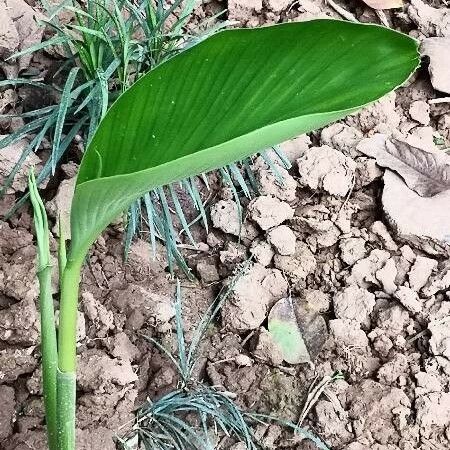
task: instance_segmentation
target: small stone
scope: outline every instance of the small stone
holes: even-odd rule
[[[412,264],[416,259],[416,255],[412,249],[407,245],[403,245],[400,249],[402,257],[407,261]]]
[[[354,320],[360,324],[367,323],[370,315],[375,305],[375,295],[366,290],[355,285],[347,286],[343,291],[337,293],[334,297],[333,301],[335,314],[338,319]]]
[[[207,243],[208,246],[214,249],[221,248],[225,245],[224,244],[225,239],[217,233],[215,232],[209,232],[206,239]]]
[[[438,264],[436,260],[429,258],[418,255],[409,273],[409,283],[411,288],[417,292],[418,292],[424,287],[431,275],[433,271],[437,268]]]
[[[248,356],[244,354],[238,354],[234,359],[235,362],[238,366],[243,367],[251,367],[253,364],[253,360]]]
[[[225,326],[233,330],[240,332],[252,330],[257,328],[263,323],[267,316],[270,306],[274,299],[273,295],[266,283],[272,285],[273,271],[257,263],[249,268],[247,272],[240,276],[236,282],[228,300],[222,308],[222,320]]]
[[[275,268],[269,268],[267,274],[262,282],[262,286],[272,297],[272,298],[277,300],[284,297],[288,296],[289,285],[287,280],[283,273],[279,270]]]
[[[381,330],[383,335],[395,339],[401,334],[410,322],[410,318],[408,312],[400,305],[395,304],[392,306],[390,306],[378,312],[378,316],[377,321],[378,328],[374,329],[373,331]]]
[[[450,320],[447,318],[443,320],[433,320],[428,324],[428,328],[431,333],[431,337],[429,342],[432,353],[437,356],[443,356],[448,359],[450,359]]]
[[[339,243],[339,247],[341,252],[341,258],[345,264],[351,266],[366,256],[365,240],[361,238],[352,237],[350,238],[341,239]]]
[[[371,158],[363,157],[359,157],[356,161],[357,164],[355,174],[355,189],[357,190],[362,188],[381,178],[383,174],[383,172],[377,164],[375,159]]]
[[[368,288],[374,286],[380,286],[380,281],[376,275],[379,270],[383,268],[390,257],[390,253],[384,250],[375,249],[371,251],[368,257],[362,259],[353,265],[351,275],[347,281],[347,284],[352,284],[354,281],[359,287]]]
[[[226,246],[225,249],[219,252],[219,259],[222,264],[226,267],[232,270],[236,267],[236,265],[246,260],[247,254],[247,248],[241,243],[229,241]]]
[[[339,123],[334,123],[324,128],[321,132],[321,141],[322,143],[338,150],[348,156],[354,157],[359,156],[355,149],[356,146],[363,137],[363,135],[359,129],[355,127],[349,126],[343,123],[337,122]]]
[[[271,245],[265,241],[254,241],[250,248],[250,253],[254,256],[255,261],[266,267],[271,263],[274,255],[274,252]]]
[[[400,353],[396,353],[392,359],[386,363],[379,369],[378,374],[378,380],[384,384],[391,385],[396,382],[398,378],[404,374],[408,366],[408,358],[404,355]]]
[[[319,289],[308,289],[303,292],[304,300],[308,306],[310,308],[321,313],[325,313],[325,312],[329,311],[330,307],[331,299],[329,294],[324,292]]]
[[[397,251],[398,247],[390,235],[388,230],[383,222],[379,221],[375,221],[372,225],[370,229],[382,242],[385,249],[391,251]]]
[[[215,228],[219,229],[225,233],[230,234],[237,236],[240,234],[239,210],[237,204],[232,200],[221,200],[213,205],[211,209],[211,219],[212,223]]]
[[[265,0],[264,5],[269,9],[275,13],[279,13],[285,10],[286,9],[292,4],[292,0]]]
[[[290,202],[294,201],[296,197],[297,182],[284,167],[276,166],[277,175],[276,176],[275,171],[270,168],[266,167],[265,162],[262,168],[257,168],[255,175],[258,185],[260,194],[265,195],[272,196],[280,200]]]
[[[374,331],[373,331],[367,336],[372,340],[374,350],[379,353],[382,357],[387,357],[390,351],[393,347],[393,344],[391,339],[383,334],[379,335]]]
[[[395,280],[397,275],[397,271],[394,259],[390,258],[381,269],[376,272],[376,279],[380,282],[384,292],[391,295],[397,290],[397,285],[395,284]]]
[[[267,234],[267,238],[268,242],[272,245],[277,253],[281,255],[291,255],[295,253],[296,243],[296,237],[294,233],[290,228],[285,225],[281,225],[270,230]]]
[[[342,197],[346,196],[350,189],[352,188],[356,164],[353,159],[348,157],[331,147],[325,145],[320,147],[312,147],[302,157],[297,160],[300,184],[308,187],[313,190],[322,190],[334,195]]]
[[[203,284],[208,284],[213,283],[220,280],[220,277],[216,265],[213,263],[205,261],[200,261],[196,266],[197,272]]]
[[[422,303],[419,299],[417,292],[410,288],[405,286],[400,286],[394,295],[405,308],[413,314],[417,314],[421,312],[423,307]]]
[[[293,139],[283,142],[279,146],[282,151],[284,155],[291,163],[295,163],[296,160],[308,150],[311,144],[311,140],[308,135],[304,134]]]
[[[260,196],[250,202],[248,209],[249,217],[258,224],[263,230],[267,230],[273,227],[275,227],[281,224],[285,221],[292,218],[294,215],[294,209],[287,203],[270,196]]]
[[[355,321],[346,319],[335,319],[329,321],[330,332],[334,339],[337,345],[354,348],[366,348],[369,342],[366,333],[361,329],[359,324]]]
[[[419,100],[412,102],[409,108],[409,113],[411,118],[417,122],[423,125],[428,125],[430,121],[430,106],[426,101],[422,100]],[[450,45],[450,39],[449,42]]]

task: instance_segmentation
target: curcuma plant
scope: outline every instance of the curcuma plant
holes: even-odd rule
[[[163,190],[162,186],[240,160],[258,151],[351,114],[405,82],[419,64],[417,43],[409,37],[383,27],[330,20],[316,20],[308,22],[283,24],[259,29],[238,29],[222,31],[170,59],[145,75],[119,97],[102,120],[85,153],[80,167],[71,208],[71,241],[67,256],[63,237],[59,249],[60,291],[60,309],[57,342],[49,283],[49,267],[48,233],[45,213],[31,178],[31,186],[39,250],[39,275],[41,291],[42,338],[44,389],[49,446],[50,450],[73,450],[75,446],[76,328],[78,293],[81,267],[90,247],[104,229],[133,202],[151,189]]]

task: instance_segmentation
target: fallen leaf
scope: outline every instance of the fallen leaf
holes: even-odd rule
[[[368,6],[374,9],[378,10],[389,9],[402,8],[403,6],[403,1],[401,0],[363,0]]]
[[[283,298],[276,303],[271,309],[268,320],[268,326],[269,332],[272,338],[280,348],[284,359],[287,363],[296,364],[310,362],[311,358],[309,353],[297,320],[292,300],[291,298]]]
[[[402,177],[409,188],[413,190],[422,197],[431,197],[439,193],[450,189],[450,156],[444,152],[437,150],[425,149],[414,146],[403,140],[395,138],[388,139],[386,135],[377,134],[369,138],[363,140],[357,145],[357,150],[366,155],[375,158],[378,165],[392,170]]]
[[[408,187],[404,181],[394,172],[386,170],[383,178],[384,186],[382,197],[382,204],[384,216],[391,229],[399,239],[429,254],[448,258],[450,251],[450,210],[448,206],[450,202],[450,190],[439,193],[432,197],[422,197]]]

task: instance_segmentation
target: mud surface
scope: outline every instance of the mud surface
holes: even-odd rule
[[[417,192],[418,172],[427,179],[426,189],[437,188],[429,167],[416,167],[413,175],[378,159],[388,141],[402,140],[412,154],[442,152],[450,145],[450,103],[434,101],[448,94],[448,58],[435,56],[450,37],[450,12],[443,2],[409,1],[400,10],[385,10],[382,16],[360,2],[341,4],[361,22],[387,23],[422,40],[430,61],[407,85],[354,116],[281,145],[293,165],[289,172],[280,167],[282,183],[259,157],[254,162],[260,194],[250,201],[243,199],[244,224],[239,225],[232,193],[225,189],[214,191],[210,196],[211,228],[208,234],[200,227],[194,230],[200,251],[183,251],[197,280],[190,282],[181,274],[187,338],[237,264],[253,255],[253,264],[240,280],[204,344],[197,377],[234,393],[241,407],[273,414],[297,422],[304,411],[306,396],[313,381],[341,371],[343,378],[330,384],[310,410],[303,424],[318,435],[334,450],[430,450],[450,448],[450,290],[448,186],[430,197]],[[132,420],[134,409],[148,397],[155,399],[176,387],[177,373],[167,360],[144,336],[154,337],[170,348],[175,348],[172,300],[176,284],[169,277],[162,246],[152,260],[148,241],[136,240],[125,263],[123,259],[123,227],[119,222],[107,230],[92,249],[83,271],[79,312],[78,349],[78,450],[114,449],[113,434]],[[24,210],[8,222],[0,221],[0,448],[7,450],[45,450],[40,376],[38,288],[34,267],[36,254],[29,210]],[[336,10],[323,0],[279,1],[229,0],[229,18],[247,26],[324,17],[342,18]],[[289,365],[269,334],[267,318],[276,301],[291,295],[312,363]],[[266,448],[314,449],[314,443],[296,440],[276,425],[256,430]],[[69,164],[62,172],[59,188],[53,185],[46,192],[50,216],[64,210],[70,196],[74,167]],[[5,16],[0,4],[0,24],[5,23],[10,34],[0,34],[0,58],[5,58],[20,45],[21,24],[11,15]],[[9,90],[0,93],[0,105],[6,113],[22,101],[20,93]],[[25,185],[21,179],[0,203],[0,213],[5,212]],[[213,13],[225,5],[212,2],[196,10],[196,21]],[[14,148],[6,161],[0,161],[0,179],[14,160]],[[17,123],[2,123],[1,135],[12,131]],[[46,154],[44,148],[30,164],[37,164]],[[55,283],[55,305],[59,301]],[[27,66],[37,62],[21,61]]]

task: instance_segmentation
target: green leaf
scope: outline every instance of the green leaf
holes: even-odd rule
[[[273,340],[279,347],[284,360],[291,364],[297,364],[311,361],[311,357],[299,326],[294,309],[293,303],[291,298],[284,298],[275,303],[269,314],[268,321],[268,330]]]
[[[419,63],[416,41],[395,31],[377,26],[329,20],[315,20],[307,22],[285,24],[257,29],[234,29],[220,32],[170,59],[140,79],[114,103],[100,125],[85,154],[80,168],[72,208],[72,259],[82,258],[101,231],[136,199],[153,188],[231,163],[290,138],[320,127],[354,112],[405,82]]]

